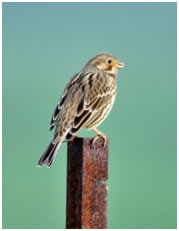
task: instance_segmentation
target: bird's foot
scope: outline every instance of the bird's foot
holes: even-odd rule
[[[103,141],[103,146],[106,146],[107,142],[107,137],[103,134],[99,135],[97,135],[97,136],[93,138],[92,142],[93,146],[97,140],[98,139],[102,138],[104,142]]]
[[[104,142],[103,141],[103,146],[106,146],[108,138],[107,140],[107,138],[104,134],[100,132],[96,129],[93,129],[93,130],[97,135],[97,136],[93,138],[92,143],[94,145],[97,139],[102,138]]]

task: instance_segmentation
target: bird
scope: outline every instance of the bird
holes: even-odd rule
[[[92,130],[98,135],[93,140],[95,143],[96,138],[102,137],[104,140],[104,144],[106,143],[107,139],[105,135],[96,128],[104,121],[107,116],[111,110],[116,96],[117,76],[118,70],[124,67],[124,63],[120,62],[113,56],[109,54],[105,53],[103,54],[99,54],[90,59],[83,69],[77,73],[73,75],[67,84],[60,99],[59,100],[57,105],[52,116],[50,124],[50,131],[55,128],[54,136],[52,140],[38,162],[37,166],[40,167],[44,165],[50,168],[62,143],[66,139],[67,142],[73,141],[74,138],[77,137],[77,133],[83,129]]]

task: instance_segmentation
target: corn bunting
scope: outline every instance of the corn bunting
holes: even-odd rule
[[[56,125],[54,136],[51,142],[43,154],[38,163],[38,166],[42,166],[46,164],[49,168],[50,167],[55,157],[57,152],[65,137],[67,141],[72,141],[78,132],[83,129],[89,129],[93,130],[96,134],[104,139],[104,144],[106,141],[106,137],[101,132],[97,130],[97,126],[106,118],[110,111],[113,105],[115,99],[116,91],[116,78],[118,69],[123,68],[124,64],[119,62],[116,58],[111,55],[107,54],[99,54],[89,60],[89,61],[83,69],[72,77],[67,84],[61,97],[56,107],[51,120],[50,127],[51,131]]]

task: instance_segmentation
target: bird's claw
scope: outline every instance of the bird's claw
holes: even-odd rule
[[[104,142],[103,141],[103,146],[106,146],[107,142],[107,137],[103,134],[98,134],[97,136],[93,138],[92,143],[93,147],[97,139],[102,138]]]

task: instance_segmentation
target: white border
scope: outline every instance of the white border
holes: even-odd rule
[[[0,193],[1,199],[0,203],[1,209],[0,214],[0,218],[1,230],[2,228],[2,188],[2,171],[1,169],[0,184]],[[0,16],[0,35],[1,33],[0,40],[0,45],[1,55],[2,53],[2,0],[1,2],[0,11],[1,18]],[[1,76],[0,87],[1,91],[0,98],[0,103],[1,109],[2,111],[2,55],[1,56],[0,64]],[[160,0],[154,1],[156,0],[145,1],[141,1],[129,0],[125,2],[177,2],[178,4],[178,1],[174,0],[166,0],[164,1]],[[43,0],[35,1],[36,0],[29,1],[25,1],[19,0],[21,1],[9,0],[5,0],[7,1],[3,1],[4,2],[43,2],[51,2],[49,1],[41,1]],[[83,1],[73,1],[75,0],[68,1],[70,0],[65,1],[61,1],[53,0],[53,2],[85,2]],[[1,154],[2,152],[2,131],[1,129],[0,138],[0,142]],[[108,2],[110,1],[102,0],[104,1],[98,0],[99,1],[92,0],[90,1],[84,1],[87,2]],[[0,126],[2,129],[2,112],[1,110],[0,117]],[[109,3],[114,2],[123,2],[125,1],[115,0],[114,0]],[[178,16],[177,19],[177,28],[178,30],[179,21]],[[160,229],[147,229],[150,230],[158,231]],[[178,212],[177,215],[177,224],[179,220]],[[0,159],[1,163],[1,167],[2,165],[2,154]],[[177,59],[177,66],[179,66],[179,62]],[[145,229],[134,229],[140,231]],[[27,229],[30,230],[36,230],[38,231],[38,229]],[[178,7],[177,5],[177,17],[178,15]],[[177,29],[177,39],[179,35]],[[177,136],[177,145],[179,140],[179,139]],[[179,202],[177,202],[177,209],[179,205]],[[119,229],[125,231],[129,229]],[[177,47],[177,55],[178,53],[178,45]],[[177,82],[177,88],[179,85],[177,80]],[[178,93],[177,95],[177,103],[178,101]],[[179,162],[177,157],[177,159],[177,165]],[[178,114],[178,107],[177,108],[177,116]],[[177,132],[178,130],[178,123],[177,125]],[[178,171],[177,173],[177,179],[178,177]],[[167,229],[170,230],[175,230],[173,229]],[[10,229],[5,229],[8,230],[12,230]],[[26,230],[24,229],[19,229],[22,230]],[[177,76],[178,78],[178,74],[177,72]],[[177,186],[177,190],[178,192],[178,188]],[[178,43],[178,38],[177,41]],[[178,120],[178,115],[177,118]],[[178,149],[177,152],[178,154]],[[113,229],[108,229],[111,230]],[[178,104],[176,105],[178,106]],[[16,230],[18,230],[17,228]]]
[[[1,130],[0,135],[0,146],[1,154],[2,154],[2,5],[1,3],[0,10],[0,41],[1,39],[0,44],[0,49],[1,53],[0,60],[1,58],[0,63],[1,76],[0,87],[1,90],[0,95],[0,107],[1,111],[0,116],[0,126]],[[1,208],[0,213],[0,223],[2,228],[2,213],[1,215],[2,211],[2,155],[1,155],[0,162],[1,162],[0,181],[0,193],[1,199],[0,204]]]
[[[16,3],[21,2],[43,2],[41,3],[46,2],[50,2],[48,3],[57,2],[85,2],[83,3],[90,2],[110,2],[108,3],[117,2],[126,2],[124,3],[131,2],[177,2],[177,0],[156,0],[158,1],[154,0],[146,1],[138,0],[134,1],[136,0],[121,1],[123,0],[113,0],[111,1],[107,0],[109,1],[105,0],[97,0],[99,1],[93,0],[87,1],[77,0],[79,1],[72,0],[62,1],[56,0],[50,1],[46,0],[42,1],[42,0],[37,1],[33,0],[29,1],[18,0],[20,1],[11,0],[7,0],[2,2],[18,2]]]

